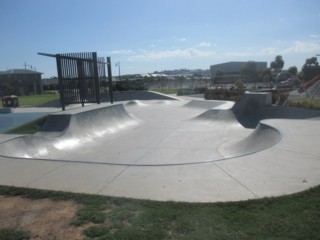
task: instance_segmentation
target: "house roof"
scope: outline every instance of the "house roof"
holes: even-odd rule
[[[43,74],[43,73],[31,70],[23,69],[9,69],[11,70],[1,71],[0,70],[0,75],[4,75],[17,74]]]

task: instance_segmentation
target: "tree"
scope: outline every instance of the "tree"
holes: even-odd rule
[[[315,76],[320,75],[320,67],[318,62],[317,57],[312,57],[307,59],[304,65],[303,66],[302,70],[304,78],[306,81],[310,80],[315,77]]]
[[[317,58],[318,57],[313,57],[306,59],[306,61],[304,65],[304,66],[309,67],[318,67],[319,65]]]
[[[289,66],[288,72],[295,76],[297,75],[298,71],[297,67],[295,66],[291,66],[290,68]]]
[[[16,94],[16,93],[15,89],[13,85],[8,83],[1,83],[0,86],[0,96],[7,95],[11,95]]]
[[[237,89],[242,91],[244,88],[244,82],[243,81],[239,79],[240,80],[235,81],[235,85]]]
[[[271,72],[271,68],[269,68],[265,69],[261,74],[261,77],[263,81],[264,82],[269,83],[273,81],[272,73]]]
[[[274,61],[272,61],[270,65],[271,69],[272,69],[277,73],[281,71],[284,66],[284,61],[281,55],[277,55],[279,56],[276,56]]]

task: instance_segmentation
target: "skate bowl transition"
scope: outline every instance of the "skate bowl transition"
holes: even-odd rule
[[[271,106],[266,100],[271,97],[261,94],[248,94],[238,103],[226,101],[184,100],[175,98],[144,100],[133,100],[121,101],[114,104],[104,103],[50,114],[42,128],[35,134],[5,138],[0,144],[0,162],[4,173],[5,167],[18,169],[15,175],[24,178],[21,182],[10,175],[7,180],[0,179],[0,184],[4,184],[61,190],[160,200],[191,201],[203,202],[240,200],[260,197],[281,195],[301,191],[320,183],[319,170],[320,150],[315,147],[318,137],[320,112]],[[34,176],[30,176],[28,168],[37,170]],[[46,162],[50,165],[43,170],[40,166]],[[18,167],[12,163],[17,160]]]
[[[255,129],[246,129],[237,120],[232,110],[233,102],[193,100],[186,103],[179,101],[148,101],[147,103],[135,100],[119,104],[100,106],[92,106],[85,109],[76,109],[67,114],[63,112],[49,115],[43,127],[37,134],[20,136],[2,143],[0,147],[0,155],[6,157],[88,162],[121,165],[140,165],[145,166],[162,165],[190,164],[217,161],[254,153],[271,147],[281,140],[281,133],[276,129],[266,124],[260,122]]]

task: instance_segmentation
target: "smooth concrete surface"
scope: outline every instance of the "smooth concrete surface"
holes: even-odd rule
[[[303,119],[271,119],[263,120],[251,129],[243,127],[239,122],[237,117],[244,117],[239,107],[235,110],[232,102],[195,100],[131,100],[112,105],[107,103],[54,114],[56,121],[59,117],[70,119],[61,121],[58,128],[49,124],[38,134],[31,136],[20,136],[0,135],[0,184],[44,189],[57,190],[166,201],[209,202],[245,200],[269,196],[277,196],[302,191],[320,183],[320,148],[318,147],[320,126],[320,118],[313,112],[308,119],[305,113]],[[239,105],[248,112],[244,102]],[[34,151],[41,148],[40,155]],[[285,115],[285,108],[281,113]]]

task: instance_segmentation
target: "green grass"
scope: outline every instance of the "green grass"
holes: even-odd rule
[[[19,97],[19,103],[21,107],[27,106],[31,107],[29,106],[37,107],[47,103],[49,103],[53,101],[59,100],[59,95],[57,94],[45,94],[41,95],[20,96]],[[37,132],[41,127],[44,123],[46,121],[47,117],[42,117],[40,118],[35,120],[18,127],[10,130],[5,133],[7,134],[33,134]]]
[[[35,120],[27,123],[16,128],[12,129],[8,130],[10,131],[5,132],[5,134],[33,134],[37,132],[43,125],[45,122],[47,118],[47,116],[43,117],[42,117]]]
[[[41,95],[36,95],[22,96],[18,96],[20,106],[22,107],[29,106],[37,107],[50,102],[54,101],[59,100],[60,97],[59,94],[43,94]]]
[[[297,194],[274,198],[267,198],[247,201],[223,203],[191,203],[161,202],[110,197],[30,189],[4,186],[0,186],[0,195],[13,196],[20,196],[34,199],[49,198],[55,200],[72,200],[85,206],[78,213],[77,220],[73,224],[77,226],[91,222],[95,224],[83,231],[88,239],[166,239],[221,239],[282,239],[320,239],[320,190],[319,186]],[[98,215],[101,215],[96,222]]]
[[[310,109],[315,109],[320,110],[320,99],[298,99],[296,100],[291,100],[287,101],[286,105],[288,106],[297,107],[305,108]]]

